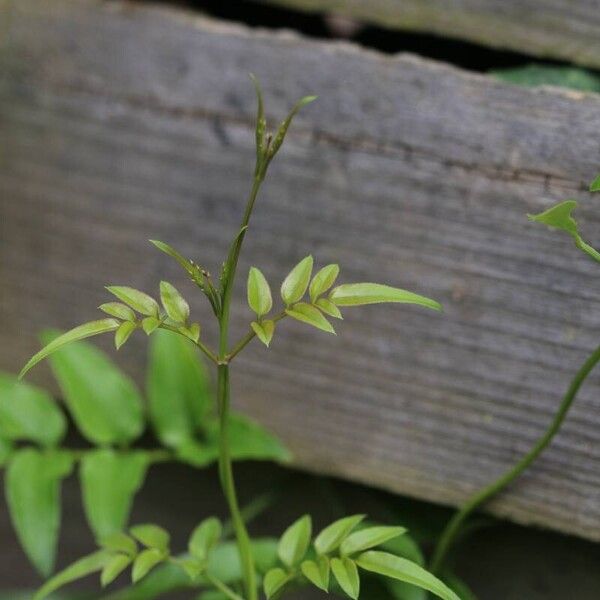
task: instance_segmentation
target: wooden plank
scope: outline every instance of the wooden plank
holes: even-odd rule
[[[436,34],[500,49],[512,50],[541,58],[558,59],[592,67],[600,67],[600,2],[596,0],[453,0],[370,0],[366,2],[362,0],[250,0],[254,2],[270,4],[307,12],[342,15],[385,28]]]
[[[429,295],[445,303],[443,316],[410,307],[370,307],[349,311],[335,338],[286,322],[270,352],[255,345],[239,361],[233,382],[239,406],[268,424],[288,442],[302,468],[337,475],[438,502],[455,504],[501,472],[531,446],[548,422],[572,374],[599,339],[597,267],[575,251],[568,240],[528,223],[524,215],[570,195],[582,197],[581,219],[592,232],[599,218],[583,188],[598,168],[600,101],[596,96],[550,89],[526,90],[410,56],[387,57],[346,44],[317,43],[289,34],[273,35],[220,24],[182,12],[89,0],[21,1],[15,6],[5,47],[0,54],[0,258],[0,368],[16,370],[36,347],[36,331],[49,324],[64,327],[92,318],[106,283],[129,283],[152,292],[160,278],[182,281],[176,266],[145,243],[146,238],[165,239],[216,270],[238,225],[252,167],[254,98],[245,74],[254,70],[264,83],[269,116],[282,115],[297,97],[315,91],[322,98],[301,114],[265,187],[248,238],[234,310],[234,332],[243,333],[250,315],[244,305],[243,275],[251,264],[262,267],[274,286],[300,258],[312,250],[318,264],[340,261],[343,281],[381,280]],[[600,380],[596,374],[585,388],[559,437],[537,465],[489,508],[494,513],[600,540]],[[142,372],[144,340],[139,336],[119,357],[134,375]],[[206,321],[208,308],[198,300],[193,310]]]

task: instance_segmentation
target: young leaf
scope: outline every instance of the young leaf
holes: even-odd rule
[[[333,558],[331,561],[331,569],[342,590],[349,596],[355,600],[359,597],[360,587],[360,580],[356,564],[350,559],[346,557],[342,558]]]
[[[120,321],[111,318],[90,322],[76,327],[61,335],[56,337],[41,350],[33,356],[23,368],[19,374],[19,378],[22,378],[32,367],[58,350],[62,347],[73,342],[103,333],[114,331],[120,326]]]
[[[255,88],[257,99],[256,134],[255,132],[256,140],[257,166],[258,168],[263,159],[263,154],[265,150],[265,143],[266,121],[264,114],[264,107],[262,93],[258,79],[253,74],[249,74]]]
[[[145,315],[159,317],[159,307],[157,302],[147,294],[136,289],[126,286],[107,286],[106,289],[120,300],[138,312]]]
[[[124,304],[117,302],[108,302],[110,303],[105,303],[99,306],[99,309],[109,315],[116,318],[127,321],[135,321],[136,316],[133,310],[128,306]]]
[[[380,284],[368,283],[357,283],[353,284],[343,284],[333,289],[328,298],[338,306],[354,306],[388,302],[399,303],[406,303],[415,304],[436,310],[441,310],[442,308],[438,302],[417,294],[402,289]]]
[[[595,260],[600,262],[600,253],[587,243],[583,239],[579,233],[577,223],[571,215],[572,211],[577,207],[577,202],[573,200],[568,200],[554,206],[543,212],[535,215],[528,215],[529,219],[566,232],[574,239],[576,247],[585,252]]]
[[[134,557],[137,553],[137,544],[134,539],[124,533],[119,531],[100,539],[100,543],[101,547],[112,552],[122,553]]]
[[[147,335],[151,335],[160,325],[161,321],[155,317],[147,317],[142,320],[142,327],[144,331]]]
[[[164,242],[156,240],[149,240],[153,245],[166,254],[175,259],[194,281],[198,275],[200,270],[198,266],[182,255],[170,245]]]
[[[324,298],[320,298],[316,301],[316,305],[321,311],[330,316],[339,319],[343,319],[342,314],[339,309],[331,300]]]
[[[329,322],[317,308],[307,303],[295,303],[292,307],[285,310],[287,315],[299,321],[306,323],[326,332],[335,334],[335,331]]]
[[[319,270],[310,283],[309,293],[311,302],[315,303],[318,298],[324,293],[331,288],[337,278],[339,271],[339,265],[335,264],[330,264]]]
[[[156,548],[151,548],[141,552],[134,560],[132,571],[132,582],[136,583],[144,577],[157,565],[164,561],[167,557],[164,552]]]
[[[317,587],[325,592],[329,592],[330,564],[329,559],[324,556],[319,556],[316,561],[308,560],[303,562],[301,566],[301,571],[306,578]]]
[[[256,313],[259,318],[267,314],[272,309],[272,297],[270,287],[266,279],[262,273],[258,268],[251,267],[249,271],[247,286],[247,293],[248,303],[251,309]]]
[[[165,281],[161,281],[160,288],[161,301],[169,317],[174,321],[178,323],[186,323],[189,317],[190,309],[187,302],[173,285]]]
[[[22,440],[33,441],[45,446],[57,445],[63,438],[66,431],[66,421],[64,415],[50,394],[41,389],[20,381],[15,377],[11,375],[0,373],[0,439],[17,441]]]
[[[293,567],[299,564],[304,557],[309,547],[312,533],[312,521],[310,515],[305,515],[292,524],[283,534],[280,539],[278,546],[278,555],[281,561],[288,567]]]
[[[233,240],[230,246],[227,259],[223,264],[220,276],[221,292],[221,296],[224,296],[230,285],[230,277],[234,262],[239,254],[239,251],[247,230],[248,226],[242,227]]]
[[[153,335],[150,342],[146,387],[149,404],[150,419],[158,437],[163,444],[171,448],[177,448],[194,439],[195,432],[204,424],[206,416],[213,410],[213,395],[208,374],[197,350],[191,342],[172,332],[160,330]]]
[[[299,110],[303,107],[317,99],[317,96],[306,96],[299,100],[292,109],[284,121],[282,122],[277,131],[270,147],[268,150],[268,155],[270,161],[280,148],[283,142],[288,129],[293,119]]]
[[[99,449],[85,454],[80,464],[80,480],[85,514],[96,539],[102,540],[123,529],[127,523],[135,494],[143,483],[149,462],[146,453],[139,451],[118,453],[111,449]]]
[[[77,426],[86,439],[97,444],[120,444],[127,443],[137,438],[142,432],[144,424],[142,399],[134,383],[115,366],[104,353],[91,344],[84,342],[78,342],[62,349],[50,357],[50,364],[61,389],[63,398]],[[44,341],[52,339],[57,332],[46,332],[43,336]]]
[[[341,544],[340,550],[343,555],[348,555],[363,551],[380,545],[403,534],[407,531],[404,527],[374,526],[350,534]]]
[[[48,576],[51,572],[54,565],[60,522],[60,481],[70,473],[73,463],[72,457],[64,452],[51,452],[43,454],[31,448],[16,451],[8,465],[5,481],[5,493],[11,519],[20,542],[31,561],[41,574]]]
[[[589,190],[591,192],[596,192],[600,191],[600,175],[598,175],[592,182],[590,185]]]
[[[313,266],[313,257],[309,255],[303,259],[292,269],[283,282],[281,288],[281,296],[286,306],[296,303],[303,297],[309,284]]]
[[[365,515],[355,515],[343,518],[336,521],[321,531],[315,540],[314,545],[318,554],[327,554],[337,549],[344,540],[351,532],[365,517]]]
[[[142,524],[130,527],[130,532],[132,536],[145,546],[149,548],[158,550],[162,552],[167,552],[170,540],[170,536],[168,532],[159,526],[152,524]]]
[[[110,559],[104,567],[101,573],[101,586],[104,587],[113,582],[132,562],[132,557],[124,554],[116,554]]]
[[[289,581],[289,577],[283,569],[279,568],[273,568],[266,573],[263,582],[264,590],[267,600],[275,599]]]
[[[34,595],[33,600],[43,600],[55,591],[71,583],[87,576],[91,574],[102,570],[111,559],[113,555],[105,550],[101,550],[80,559],[55,575],[42,586]]]
[[[416,564],[403,558],[379,551],[369,551],[360,555],[356,560],[356,564],[361,568],[367,571],[409,583],[422,588],[445,600],[461,600],[458,596],[440,580],[424,569]]]
[[[193,342],[197,343],[200,337],[200,325],[197,323],[193,323],[188,327],[182,326],[177,330]]]
[[[222,525],[219,519],[215,517],[210,517],[201,522],[192,533],[188,545],[189,551],[191,555],[201,561],[205,561],[213,547],[217,544],[221,537],[222,531]]]
[[[177,564],[184,570],[191,580],[192,582],[196,582],[199,578],[202,573],[205,569],[205,562],[195,559],[187,558],[177,560]],[[227,597],[224,598],[227,600]]]
[[[123,321],[115,333],[115,346],[118,351],[127,341],[133,332],[136,330],[137,326],[135,323],[128,321]]]
[[[256,322],[256,321],[251,323],[251,327],[255,333],[262,343],[269,347],[271,341],[274,333],[275,327],[274,321],[270,320],[264,320],[266,321]]]

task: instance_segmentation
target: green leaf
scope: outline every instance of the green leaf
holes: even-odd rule
[[[533,215],[528,215],[529,219],[566,232],[573,238],[576,246],[595,260],[600,262],[600,253],[590,245],[584,241],[579,232],[577,223],[571,215],[572,211],[578,206],[576,200],[568,200],[558,204],[541,213]]]
[[[317,99],[317,96],[305,96],[297,102],[283,122],[280,125],[274,137],[268,152],[269,159],[270,161],[280,148],[283,142],[288,129],[293,119],[299,110],[303,107]]]
[[[159,317],[159,305],[152,297],[145,293],[133,288],[126,286],[107,286],[106,289],[120,300],[138,312],[145,315]]]
[[[178,331],[193,342],[197,343],[200,337],[200,326],[198,323],[194,323],[187,327],[183,326],[178,328]]]
[[[353,533],[346,538],[342,543],[340,548],[341,554],[348,555],[363,551],[383,544],[388,541],[404,534],[407,530],[403,527],[377,526],[373,526]]]
[[[353,515],[338,520],[334,522],[320,532],[314,543],[315,548],[318,554],[326,554],[336,550],[357,525],[364,520],[365,515]]]
[[[215,517],[211,517],[204,520],[195,528],[190,537],[188,545],[189,551],[191,555],[201,561],[206,560],[210,552],[220,539],[222,532],[222,525],[219,519]]]
[[[290,579],[289,575],[281,568],[273,568],[267,572],[264,578],[263,583],[264,590],[267,600],[270,600],[277,597],[283,590],[283,589]]]
[[[342,590],[349,596],[355,600],[359,597],[360,587],[360,580],[356,564],[350,559],[346,557],[342,558],[333,558],[331,561],[331,569]]]
[[[232,272],[233,264],[239,254],[239,251],[247,230],[249,226],[243,226],[231,243],[227,258],[223,265],[220,276],[221,290],[222,297],[223,296],[231,284],[230,277]]]
[[[600,175],[598,175],[592,182],[590,185],[589,190],[591,192],[596,192],[600,191]]]
[[[47,446],[57,445],[63,438],[66,431],[66,421],[62,412],[49,394],[43,390],[20,381],[15,377],[11,375],[0,373],[0,438],[4,440],[28,440]]]
[[[452,573],[444,573],[444,580],[447,585],[458,595],[461,600],[477,600],[477,598],[473,591],[469,588],[465,582],[454,574]]]
[[[214,577],[225,583],[230,583],[238,581],[242,578],[242,572],[239,557],[239,551],[235,542],[226,542],[216,546],[210,554],[209,558],[207,571]],[[251,543],[251,548],[257,571],[260,573],[266,573],[277,564],[277,551],[278,541],[272,538],[253,539]]]
[[[262,343],[269,347],[271,341],[274,333],[275,327],[275,322],[272,320],[264,320],[266,321],[256,322],[256,321],[251,323],[251,327],[255,333]]]
[[[51,593],[71,583],[91,574],[102,570],[112,557],[111,553],[101,550],[78,560],[54,576],[43,585],[34,595],[33,600],[43,600],[48,597]]]
[[[281,288],[281,296],[286,306],[296,303],[303,297],[309,284],[313,266],[313,257],[309,255],[303,259],[292,269],[283,282]]]
[[[324,556],[318,556],[316,561],[308,560],[303,562],[301,566],[301,571],[306,578],[318,588],[326,592],[329,591],[330,565],[329,559]]]
[[[422,551],[419,545],[411,535],[405,533],[402,536],[389,540],[383,544],[382,549],[390,553],[404,558],[416,563],[421,566],[425,566],[426,561]]]
[[[132,321],[132,322],[136,320],[136,316],[133,310],[128,306],[124,304],[117,302],[108,302],[110,303],[105,303],[99,306],[99,309],[109,315],[116,318],[127,321]]]
[[[191,342],[172,332],[160,330],[153,335],[150,342],[146,389],[149,403],[150,419],[160,441],[169,448],[177,448],[193,440],[196,431],[202,427],[207,416],[213,409],[213,396],[207,371],[197,350]]]
[[[144,331],[147,335],[150,335],[160,326],[161,322],[158,318],[154,317],[147,317],[142,320],[142,327]]]
[[[331,300],[324,298],[320,298],[316,301],[316,305],[321,311],[330,316],[339,319],[343,319],[342,314],[339,309]]]
[[[306,323],[326,332],[335,334],[335,331],[329,322],[317,308],[307,303],[298,303],[285,310],[287,315],[299,321]]]
[[[124,321],[115,332],[115,346],[118,351],[127,341],[133,332],[137,329],[137,325],[135,323],[128,321]]]
[[[31,561],[40,573],[48,577],[54,566],[60,523],[60,481],[70,473],[73,465],[73,459],[68,453],[55,451],[43,453],[31,448],[16,451],[8,465],[5,480],[5,493],[11,519],[20,542]]]
[[[318,271],[313,278],[310,284],[309,293],[311,302],[315,303],[318,298],[324,293],[331,288],[338,276],[339,272],[339,265],[335,264],[329,264]]]
[[[54,339],[41,350],[33,356],[23,368],[19,374],[19,378],[22,378],[32,367],[58,350],[67,344],[100,334],[116,330],[120,326],[120,322],[115,319],[104,319],[96,321],[90,322],[74,328]]]
[[[202,441],[190,440],[177,447],[175,453],[178,460],[196,468],[204,468],[216,462],[219,456],[219,451],[218,446],[213,443],[206,443]]]
[[[0,467],[3,467],[9,459],[11,455],[13,448],[11,444],[6,440],[0,437]]]
[[[164,242],[156,240],[149,240],[153,245],[166,254],[174,258],[193,280],[196,280],[200,272],[200,268],[190,260],[186,258],[171,246]]]
[[[124,554],[118,554],[111,557],[111,558],[104,567],[101,574],[101,586],[104,587],[113,582],[132,562],[132,557]]]
[[[168,532],[161,527],[154,524],[140,524],[130,528],[131,535],[146,547],[164,552],[168,551],[170,536]]]
[[[167,557],[164,552],[156,548],[149,548],[149,549],[142,551],[134,560],[132,571],[132,582],[136,583],[144,577],[156,566],[165,560]]]
[[[173,285],[166,281],[161,281],[160,288],[161,301],[169,318],[178,323],[186,323],[190,314],[190,309],[187,302]]]
[[[85,454],[80,464],[80,480],[85,514],[96,539],[103,540],[108,536],[124,529],[127,524],[135,494],[140,488],[144,480],[149,462],[147,454],[143,451],[123,452],[119,453],[111,449],[99,449]]]
[[[130,378],[123,374],[105,354],[91,344],[84,342],[79,342],[63,348],[49,359],[52,369],[61,389],[63,398],[77,426],[86,439],[95,444],[124,444],[136,439],[142,432],[144,426],[143,405],[139,392]],[[43,340],[51,340],[57,332],[46,332],[43,336]]]
[[[124,533],[119,531],[108,535],[100,539],[100,545],[107,550],[114,552],[122,553],[131,556],[135,556],[137,553],[137,545],[134,539]]]
[[[177,563],[186,573],[193,582],[197,581],[204,570],[206,566],[206,563],[197,559],[187,558],[183,559],[178,559]]]
[[[250,267],[247,283],[247,298],[250,308],[256,313],[259,318],[267,314],[272,309],[272,297],[270,287],[262,272],[258,268]]]
[[[356,564],[361,568],[368,571],[415,585],[432,593],[444,600],[461,600],[458,596],[440,580],[418,565],[403,558],[379,551],[369,551],[360,555],[356,560]]]
[[[256,134],[255,132],[256,139],[257,167],[262,160],[265,149],[265,143],[266,121],[264,114],[264,106],[261,88],[257,78],[253,74],[249,74],[254,86],[257,98]]]
[[[345,284],[335,287],[330,294],[329,299],[338,306],[354,306],[388,302],[397,303],[407,303],[419,305],[436,310],[441,310],[442,308],[438,302],[417,294],[402,289],[380,284],[370,283],[356,283],[354,284]]]
[[[300,563],[304,557],[309,547],[312,533],[312,521],[310,515],[305,515],[289,526],[281,537],[278,546],[278,555],[281,561],[288,567],[293,567]]]
[[[533,63],[523,66],[512,68],[493,70],[491,74],[500,79],[520,86],[534,87],[548,85],[591,92],[600,92],[600,77],[584,69],[578,68]]]

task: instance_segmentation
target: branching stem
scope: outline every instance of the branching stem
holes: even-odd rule
[[[256,336],[256,334],[253,329],[250,329],[246,335],[239,341],[229,353],[226,357],[226,360],[229,362],[251,342]],[[283,311],[272,318],[272,322],[277,322],[284,318],[286,315],[285,311]]]

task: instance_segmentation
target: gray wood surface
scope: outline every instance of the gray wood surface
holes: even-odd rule
[[[167,240],[216,271],[238,224],[252,168],[254,97],[245,73],[252,70],[263,80],[269,117],[280,117],[297,97],[315,91],[321,99],[302,112],[273,168],[256,211],[241,266],[233,331],[242,335],[249,319],[243,281],[249,265],[261,266],[275,288],[291,266],[310,251],[320,265],[339,260],[344,281],[379,280],[431,295],[446,305],[442,316],[414,307],[390,306],[348,310],[335,338],[296,323],[283,323],[270,351],[253,344],[237,364],[233,383],[238,405],[273,428],[290,445],[301,468],[336,475],[437,502],[455,504],[500,473],[527,450],[548,423],[572,374],[597,342],[600,331],[597,267],[577,252],[566,238],[529,223],[524,215],[573,195],[583,199],[580,217],[592,239],[599,213],[584,187],[598,170],[600,99],[596,96],[550,89],[522,89],[410,56],[386,57],[345,44],[326,44],[220,24],[178,11],[88,0],[20,1],[13,6],[0,57],[0,368],[17,370],[37,346],[36,333],[46,325],[67,327],[95,317],[106,283],[131,284],[155,293],[160,278],[171,280],[192,296],[176,266],[145,242],[149,237]],[[531,471],[488,508],[496,514],[600,540],[600,378],[596,373],[584,388],[560,436]],[[133,375],[141,373],[145,343],[140,334],[118,356]],[[199,298],[193,311],[206,323],[210,312]],[[48,382],[46,366],[38,368],[32,379]],[[205,326],[206,340],[214,340],[214,329]]]
[[[341,15],[386,28],[431,33],[492,47],[520,52],[540,58],[560,59],[596,68],[600,66],[600,2],[596,0],[364,0],[249,0],[310,12]]]

